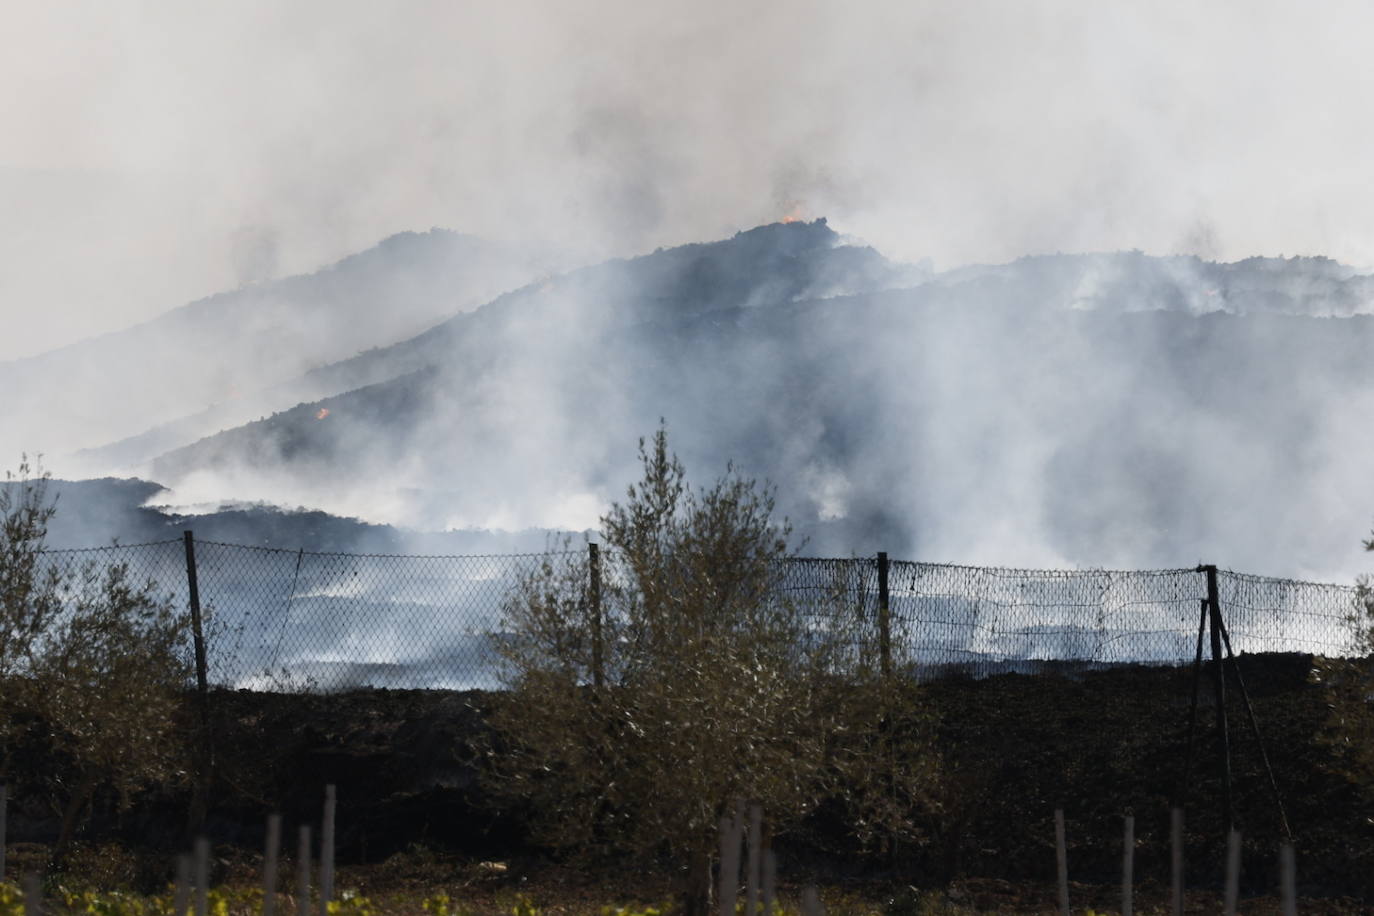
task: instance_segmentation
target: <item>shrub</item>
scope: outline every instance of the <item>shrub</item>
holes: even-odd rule
[[[639,443],[643,477],[601,520],[606,562],[596,578],[583,551],[550,558],[512,593],[505,605],[504,638],[499,644],[511,690],[498,701],[491,720],[502,744],[489,755],[496,788],[531,804],[548,843],[589,856],[673,857],[685,876],[683,909],[690,916],[707,911],[711,860],[722,820],[742,798],[761,805],[775,829],[796,821],[829,795],[841,790],[876,830],[904,822],[891,801],[929,767],[897,765],[882,704],[898,694],[884,688],[868,654],[853,651],[863,615],[832,596],[804,606],[783,588],[790,527],[773,519],[773,492],[728,470],[712,487],[692,491],[661,427],[650,445]]]
[[[62,814],[61,832],[54,850],[54,861],[61,863],[99,788],[111,789],[125,806],[137,789],[179,774],[184,753],[174,728],[174,716],[190,674],[184,650],[188,619],[148,583],[135,582],[126,565],[87,565],[64,570],[47,561],[44,552],[47,526],[57,508],[47,497],[47,476],[24,461],[0,490],[0,708],[0,780],[10,779],[19,747],[43,762],[40,772],[28,774]]]

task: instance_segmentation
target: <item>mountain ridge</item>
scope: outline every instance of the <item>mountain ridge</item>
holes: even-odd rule
[[[1154,257],[1137,251],[1038,256],[939,273],[895,263],[817,222],[757,227],[732,236],[583,267],[528,282],[399,341],[308,370],[275,391],[278,402],[250,422],[185,442],[190,424],[142,442],[145,474],[170,486],[169,506],[242,502],[305,507],[418,529],[585,530],[634,472],[634,442],[664,418],[693,477],[733,464],[778,486],[779,506],[821,552],[888,552],[974,565],[1168,567],[1199,559],[1295,577],[1330,579],[1353,568],[1374,493],[1359,464],[1364,416],[1374,412],[1373,328],[1367,275],[1324,258],[1253,258],[1224,265],[1189,256]]]
[[[222,401],[233,400],[273,379],[286,379],[377,342],[379,334],[405,337],[539,273],[523,252],[444,230],[394,235],[373,248],[315,272],[205,297],[133,326],[0,366],[0,385],[27,395],[14,401],[0,435],[15,452],[40,446],[50,456],[128,436],[131,425],[144,429]]]
[[[683,275],[699,284],[725,284],[758,267],[758,258],[776,256],[782,265],[808,252],[819,259],[769,295],[782,298],[815,289],[844,291],[845,277],[872,277],[865,287],[927,278],[919,268],[892,264],[870,248],[844,245],[822,218],[811,223],[775,224],[742,231],[729,239],[685,245],[575,269],[509,290],[470,310],[450,316],[404,340],[371,348],[322,366],[314,367],[265,391],[250,404],[236,410],[231,405],[214,405],[166,424],[80,453],[81,466],[134,469],[157,456],[153,449],[177,437],[195,436],[181,447],[214,434],[210,426],[237,419],[236,425],[253,422],[252,417],[289,409],[292,404],[311,403],[413,372],[442,360],[464,335],[497,332],[491,328],[520,321],[557,320],[618,320],[610,314],[590,315],[584,302],[580,315],[552,313],[589,295],[586,288],[600,284],[615,287],[609,295],[621,310],[649,314],[665,306],[663,296],[651,297],[651,305],[627,304],[624,290],[671,290],[681,287]]]

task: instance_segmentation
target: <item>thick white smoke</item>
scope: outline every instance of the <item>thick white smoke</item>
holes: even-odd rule
[[[244,2],[209,10],[160,1],[148,4],[31,4],[12,10],[0,42],[0,111],[7,137],[0,151],[1,359],[25,355],[126,324],[238,283],[312,270],[396,232],[440,225],[499,239],[577,247],[585,261],[726,234],[788,213],[829,216],[894,256],[947,266],[1060,250],[1187,250],[1228,260],[1254,254],[1323,253],[1362,265],[1374,236],[1364,151],[1370,147],[1369,11],[1335,3],[1155,3],[1124,7],[1059,1],[822,3],[810,0],[545,3],[534,0],[470,3]]]
[[[0,157],[0,359],[15,359],[125,326],[221,290],[278,295],[271,282],[329,264],[396,232],[444,226],[500,242],[520,269],[458,294],[454,285],[353,297],[347,316],[291,311],[269,347],[229,350],[227,339],[133,351],[111,337],[103,353],[125,376],[70,350],[74,379],[102,387],[100,399],[74,398],[63,382],[33,386],[29,363],[0,368],[10,405],[0,442],[11,453],[102,445],[217,404],[190,424],[93,459],[93,471],[156,457],[190,427],[200,436],[338,392],[310,368],[412,335],[424,324],[566,267],[729,234],[785,215],[826,216],[896,259],[951,267],[1061,251],[1193,252],[1214,259],[1307,252],[1365,265],[1374,235],[1374,201],[1364,162],[1374,128],[1362,115],[1374,84],[1365,44],[1371,14],[1336,5],[1156,3],[1128,9],[1044,0],[1024,3],[764,2],[390,4],[249,1],[211,11],[177,4],[30,6],[13,12],[0,43],[0,115],[8,129]],[[699,400],[668,419],[694,473],[709,477],[727,458],[767,451],[821,521],[913,519],[909,550],[926,558],[1039,564],[1218,560],[1211,545],[1224,536],[1237,564],[1296,574],[1353,571],[1371,495],[1362,480],[1364,390],[1277,384],[1265,394],[1274,413],[1301,425],[1302,516],[1245,509],[1285,479],[1286,456],[1248,448],[1265,418],[1208,404],[1180,413],[1164,395],[1184,367],[1102,360],[1091,335],[1055,343],[1098,397],[1056,428],[1007,404],[1047,405],[1064,391],[1028,373],[1016,390],[993,374],[969,375],[967,356],[896,328],[877,329],[865,364],[837,366],[834,386],[861,386],[892,421],[862,432],[864,448],[837,446],[859,434],[802,415],[772,416],[745,383],[725,418],[720,389],[700,379]],[[551,329],[502,328],[528,344],[475,390],[436,388],[438,424],[418,424],[408,457],[386,463],[390,487],[360,475],[350,489],[305,464],[284,473],[249,460],[176,480],[182,501],[253,497],[430,526],[576,525],[618,494],[633,470],[633,435],[649,432],[659,413],[649,397],[630,398],[603,364],[566,359],[613,328],[593,308],[621,291],[570,282],[559,299],[576,318]],[[1085,497],[1121,516],[1191,513],[1165,481],[1145,500],[1137,470],[1092,459],[1094,444],[1071,439],[1077,423],[1112,434],[1126,416],[1153,473],[1176,464],[1217,495],[1206,532],[1129,526],[1055,496],[1089,480]],[[1172,279],[1119,306],[1208,314],[1215,291],[1198,261],[1166,261]],[[763,342],[717,366],[719,378],[784,380],[790,354]],[[1122,264],[1109,258],[1081,273],[1067,307],[1102,309]],[[434,307],[362,340],[360,316],[383,320],[401,299]],[[1011,325],[978,358],[993,368],[1020,343]],[[165,373],[182,363],[199,399],[189,409]],[[864,499],[897,472],[906,475],[885,507]],[[361,437],[353,450],[363,473],[376,442]],[[1315,271],[1309,301],[1340,280]],[[1333,298],[1325,314],[1347,314],[1361,304]],[[947,278],[977,283],[976,266]],[[1301,419],[1299,405],[1328,405]]]

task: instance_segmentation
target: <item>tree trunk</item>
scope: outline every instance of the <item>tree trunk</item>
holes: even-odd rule
[[[709,851],[703,849],[689,854],[685,888],[682,897],[682,916],[710,916],[711,898],[711,860]]]
[[[94,776],[88,775],[83,777],[70,798],[65,808],[58,837],[54,845],[51,856],[51,866],[54,871],[60,871],[64,865],[77,829],[80,824],[82,814],[93,797],[97,782]]]

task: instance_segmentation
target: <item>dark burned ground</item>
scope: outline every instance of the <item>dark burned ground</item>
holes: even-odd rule
[[[987,889],[1032,889],[1052,901],[1054,808],[1066,811],[1071,879],[1106,886],[1120,878],[1122,815],[1135,813],[1138,881],[1167,888],[1169,809],[1186,761],[1192,670],[1140,667],[1078,673],[998,676],[982,680],[946,680],[925,687],[939,738],[946,783],[936,812],[926,818],[927,842],[886,856],[861,856],[847,844],[842,816],[827,810],[775,844],[785,872],[858,887],[957,886]],[[325,783],[338,785],[340,859],[346,863],[378,863],[421,847],[469,861],[547,862],[528,840],[526,811],[494,809],[480,788],[471,740],[482,730],[483,693],[367,690],[325,696],[222,692],[212,695],[217,779],[208,828],[218,842],[258,848],[266,811],[283,810],[291,849],[297,823],[317,822]],[[1294,655],[1242,656],[1242,666],[1296,842],[1301,889],[1306,895],[1374,898],[1374,840],[1368,796],[1342,773],[1339,759],[1319,739],[1327,721],[1326,696],[1309,682],[1311,658]],[[1234,809],[1245,838],[1243,873],[1248,894],[1270,891],[1277,885],[1276,848],[1282,834],[1276,802],[1242,706],[1232,687],[1228,704],[1232,728]],[[1186,792],[1189,883],[1220,885],[1225,806],[1209,670],[1204,669],[1192,779]],[[92,829],[133,842],[180,843],[185,799],[168,797],[161,806],[141,806],[136,816],[98,818]]]
[[[951,864],[945,872],[1017,880],[1053,874],[1053,808],[1065,809],[1071,875],[1087,881],[1112,882],[1120,875],[1122,816],[1135,814],[1137,876],[1168,882],[1169,809],[1186,769],[1192,669],[1121,668],[1076,677],[1000,677],[972,683],[944,683],[932,686],[932,701],[941,716],[949,777],[949,837],[929,850]],[[1311,657],[1291,655],[1242,656],[1241,665],[1296,846],[1302,884],[1312,892],[1368,894],[1374,841],[1367,795],[1341,774],[1339,760],[1320,739],[1327,724],[1326,696],[1310,683]],[[1277,886],[1277,845],[1284,835],[1274,794],[1240,698],[1228,682],[1227,712],[1231,727],[1232,793],[1236,824],[1244,835],[1243,872],[1254,892]],[[1189,881],[1220,886],[1225,838],[1225,796],[1209,667],[1203,670],[1191,777],[1184,793]]]

